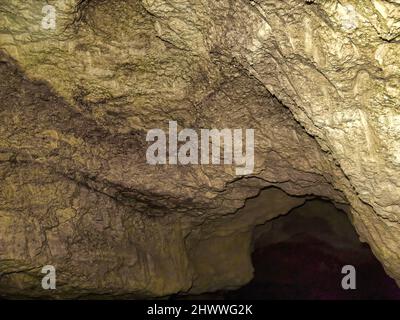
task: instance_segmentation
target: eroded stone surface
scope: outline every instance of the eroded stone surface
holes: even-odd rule
[[[252,277],[248,245],[253,227],[298,205],[287,195],[275,195],[278,200],[287,201],[287,208],[275,203],[270,208],[241,211],[244,201],[266,187],[276,186],[293,196],[315,195],[350,204],[352,221],[362,239],[369,243],[389,274],[400,280],[398,205],[398,99],[399,95],[398,60],[399,10],[396,1],[292,1],[180,1],[176,0],[84,1],[49,1],[57,10],[56,30],[41,29],[42,5],[39,1],[0,1],[0,47],[4,53],[1,66],[1,157],[2,191],[0,200],[0,264],[4,294],[27,292],[32,295],[43,295],[36,278],[40,265],[54,263],[60,270],[59,296],[98,294],[142,296],[161,296],[179,292],[200,292],[241,285]],[[166,127],[169,120],[177,120],[181,128],[254,128],[256,133],[255,170],[253,175],[237,179],[233,166],[150,166],[145,163],[145,130]],[[211,255],[216,263],[228,257],[232,259],[232,273],[204,264],[204,259]],[[220,249],[213,251],[212,243],[217,243]]]

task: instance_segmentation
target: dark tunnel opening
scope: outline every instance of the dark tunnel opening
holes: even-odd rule
[[[222,300],[362,300],[366,299],[375,300],[400,300],[400,290],[395,281],[386,274],[381,264],[376,258],[367,243],[361,242],[347,214],[329,201],[318,199],[312,199],[307,201],[302,205],[291,210],[288,214],[277,217],[256,228],[254,234],[252,261],[254,269],[254,277],[248,284],[235,290],[227,291],[221,291],[193,296],[173,296],[172,299],[184,299],[195,300],[199,299]],[[342,268],[349,265],[354,266],[356,289],[349,289],[345,290],[342,286],[342,281],[349,273],[342,273]]]
[[[222,293],[225,299],[316,299],[322,300],[351,299],[400,299],[400,290],[393,279],[386,274],[382,266],[373,254],[368,244],[360,242],[359,238],[346,213],[338,209],[331,203],[327,201],[317,199],[307,201],[303,206],[294,209],[287,215],[278,217],[257,228],[255,234],[254,252],[252,258],[255,271],[253,280],[243,287],[235,291]],[[343,290],[342,285],[342,280],[347,274],[342,274],[342,268],[346,265],[354,266],[356,273],[355,281],[356,289]]]

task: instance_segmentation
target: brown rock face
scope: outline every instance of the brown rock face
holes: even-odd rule
[[[200,293],[242,286],[251,279],[253,272],[250,255],[254,228],[300,205],[309,197],[319,197],[350,206],[349,216],[361,239],[369,244],[389,275],[400,282],[399,223],[399,128],[398,101],[400,89],[398,56],[399,8],[396,2],[318,1],[224,1],[139,0],[119,1],[82,0],[48,1],[55,14],[54,26],[48,25],[47,12],[38,1],[0,0],[0,178],[0,294],[4,296],[66,298],[103,296],[108,297],[161,297],[177,293]],[[254,169],[251,174],[236,176],[235,165],[173,165],[149,165],[146,160],[148,129],[159,128],[168,131],[168,121],[176,121],[179,129],[254,129]],[[47,291],[41,288],[41,270],[44,265],[54,265],[57,271],[57,290]]]

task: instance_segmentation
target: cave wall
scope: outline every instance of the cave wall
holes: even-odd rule
[[[57,9],[56,30],[42,30],[42,4],[37,1],[1,0],[0,5],[1,90],[0,149],[2,185],[0,197],[0,270],[5,275],[0,278],[2,294],[47,295],[38,287],[39,267],[52,263],[60,270],[58,296],[84,296],[90,294],[145,296],[163,296],[178,292],[201,292],[243,284],[251,278],[250,237],[253,227],[296,206],[291,197],[314,195],[351,205],[351,220],[362,240],[367,241],[390,275],[400,281],[398,205],[397,106],[399,92],[398,63],[399,8],[397,3],[381,1],[220,1],[136,0],[122,1],[47,1]],[[236,177],[232,166],[148,166],[145,158],[147,129],[167,127],[169,120],[176,120],[181,128],[255,128],[255,172],[245,177]],[[253,211],[241,215],[244,202],[272,185],[286,192],[275,199],[288,203],[286,208],[272,205],[257,216]],[[217,262],[230,257],[235,268],[226,271]],[[216,268],[204,262],[210,255],[214,257]]]

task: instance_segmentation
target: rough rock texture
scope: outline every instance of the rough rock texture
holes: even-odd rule
[[[0,48],[2,52],[0,68],[0,176],[0,293],[7,295],[70,297],[93,295],[114,295],[134,297],[158,297],[180,292],[197,293],[242,285],[251,279],[250,242],[254,227],[301,204],[305,196],[316,196],[351,205],[350,218],[362,240],[367,241],[390,275],[400,282],[399,123],[398,101],[400,91],[399,72],[400,4],[396,1],[349,1],[259,0],[255,1],[199,0],[83,0],[47,1],[57,9],[56,30],[41,29],[42,5],[41,1],[0,0]],[[244,177],[236,177],[233,166],[151,166],[146,163],[146,131],[152,128],[166,128],[169,120],[176,120],[181,128],[255,128],[255,173]],[[58,290],[50,293],[40,288],[41,267],[48,264],[57,266]]]

